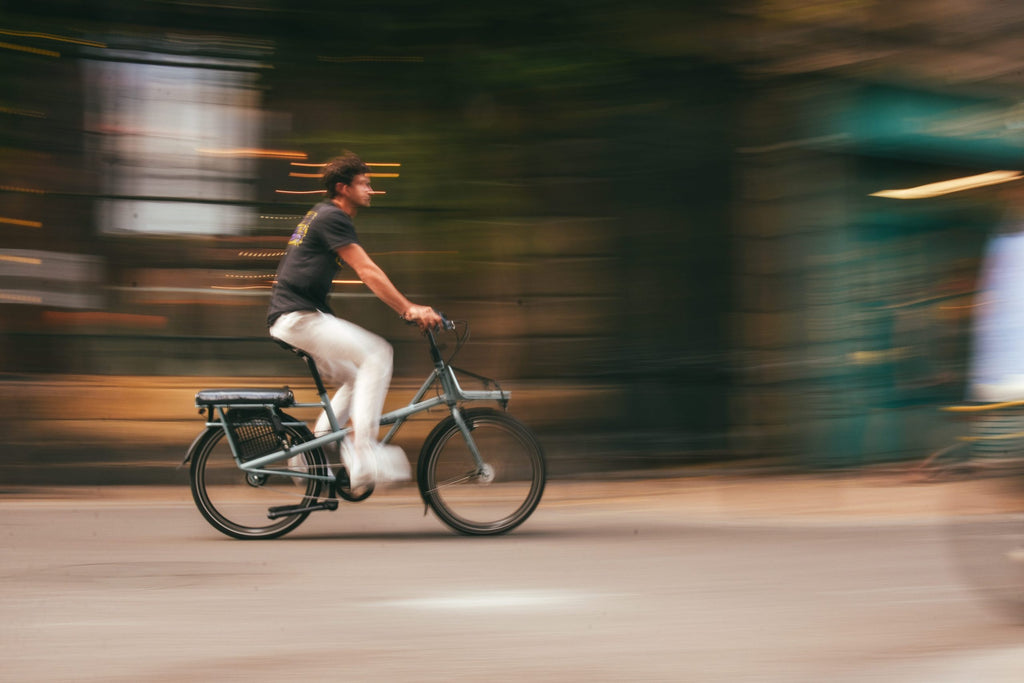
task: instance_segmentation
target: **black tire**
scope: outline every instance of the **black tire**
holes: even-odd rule
[[[314,503],[327,483],[319,480],[298,478],[285,475],[254,475],[238,469],[223,430],[212,426],[194,443],[190,452],[190,486],[195,503],[203,516],[214,528],[229,536],[244,540],[277,538],[295,529],[309,516],[309,512],[290,515],[271,520],[266,516],[270,507]],[[300,460],[277,463],[266,468],[284,471],[299,467],[313,474],[326,475],[330,468],[320,448],[297,456]],[[285,427],[288,438],[293,445],[310,440],[314,437],[306,428]]]
[[[1018,463],[1006,467],[983,467],[970,478],[964,478],[948,485],[950,516],[946,528],[948,541],[955,565],[969,584],[984,600],[1016,621],[1024,623],[1024,470]]]
[[[485,462],[491,470],[480,477],[461,431],[452,416],[441,421],[428,436],[421,450],[417,471],[418,485],[423,499],[443,522],[458,532],[469,535],[494,535],[510,531],[527,519],[539,504],[545,486],[546,468],[542,448],[530,430],[508,414],[491,409],[479,408],[464,411],[462,415]]]

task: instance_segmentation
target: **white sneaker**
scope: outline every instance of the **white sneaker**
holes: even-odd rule
[[[397,445],[389,444],[378,444],[374,452],[376,462],[377,478],[378,483],[393,483],[410,481],[412,476],[410,463],[403,449]]]
[[[348,474],[350,484],[349,488],[353,490],[366,486],[374,484],[377,478],[375,463],[371,459],[360,456],[347,440],[342,440],[341,445],[341,456]]]

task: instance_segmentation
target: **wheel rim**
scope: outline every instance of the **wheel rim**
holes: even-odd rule
[[[442,519],[458,530],[471,533],[501,532],[510,529],[528,516],[539,501],[544,479],[543,465],[536,446],[528,436],[501,420],[480,417],[471,420],[472,436],[485,461],[484,468],[478,468],[462,434],[457,428],[450,430],[437,441],[427,477],[428,496],[435,502],[435,510]]]
[[[316,455],[304,454],[285,462],[274,464],[266,468],[281,470],[282,474],[254,474],[245,472],[237,468],[224,432],[218,432],[198,455],[193,467],[193,492],[202,513],[219,530],[237,537],[268,537],[282,534],[301,523],[306,515],[294,515],[271,520],[266,516],[270,507],[297,505],[315,500],[321,488],[321,483],[316,480],[295,478],[282,473],[287,470],[317,473]]]

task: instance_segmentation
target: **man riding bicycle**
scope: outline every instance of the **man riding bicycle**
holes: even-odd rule
[[[306,214],[290,238],[273,286],[267,321],[270,335],[311,354],[326,381],[339,387],[330,403],[341,426],[351,419],[353,429],[351,442],[345,441],[341,453],[352,487],[411,479],[411,470],[405,454],[398,446],[380,444],[377,440],[381,413],[393,370],[393,349],[385,339],[333,314],[327,300],[335,274],[342,265],[348,265],[374,294],[406,320],[417,324],[423,330],[440,327],[442,319],[432,307],[410,303],[360,245],[353,221],[359,210],[370,206],[373,192],[367,166],[356,154],[348,153],[325,164],[322,176],[327,196]],[[327,413],[320,415],[314,431],[318,435],[331,431]]]

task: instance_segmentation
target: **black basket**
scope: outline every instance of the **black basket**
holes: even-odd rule
[[[246,461],[272,453],[282,448],[281,438],[275,429],[270,417],[266,410],[241,409],[233,409],[227,412],[227,424],[241,460]]]

